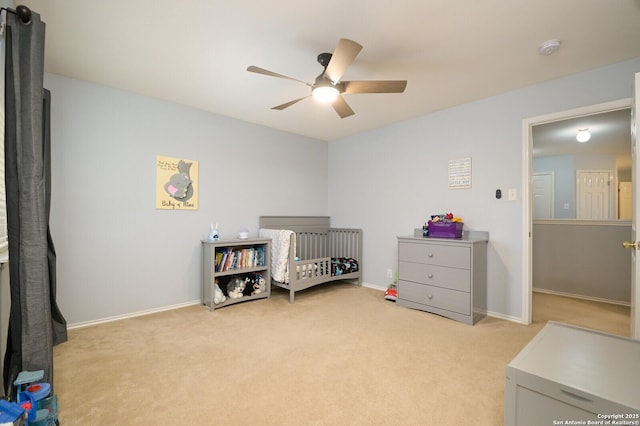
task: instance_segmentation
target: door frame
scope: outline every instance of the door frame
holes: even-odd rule
[[[523,172],[522,179],[523,208],[522,223],[523,232],[522,237],[522,275],[523,288],[522,295],[522,323],[527,325],[532,323],[532,271],[533,267],[532,250],[532,211],[533,207],[532,196],[533,166],[533,143],[532,130],[534,126],[577,117],[598,114],[632,107],[632,97],[627,98],[549,114],[523,119],[522,132],[523,147],[522,168]]]
[[[616,209],[617,211],[617,218],[625,220],[632,220],[632,211],[628,218],[621,218],[622,212],[621,203],[623,199],[621,196],[622,192],[621,190],[624,186],[626,188],[628,184],[632,184],[632,182],[624,181],[617,181],[617,194],[618,192]],[[629,191],[632,191],[632,185],[628,185]],[[628,207],[633,209],[632,204]],[[633,201],[633,197],[631,201]]]

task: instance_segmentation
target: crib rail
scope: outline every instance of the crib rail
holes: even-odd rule
[[[331,275],[331,266],[330,259],[326,258],[322,258],[318,259],[313,259],[296,262],[294,272],[295,281],[308,280],[312,280],[317,277],[320,280]]]
[[[321,232],[297,232],[296,255],[301,259],[308,259],[326,257],[344,257],[362,260],[362,231],[359,229],[343,228],[330,228],[327,233]]]
[[[312,259],[316,258],[329,257],[328,233],[324,232],[312,232],[300,231],[296,233],[296,256],[301,259]]]
[[[358,229],[344,228],[331,228],[328,233],[329,257],[342,257],[353,258],[359,261],[361,271],[362,269],[362,230]]]
[[[289,260],[289,283],[274,283],[277,285],[289,290],[289,302],[294,304],[295,292],[309,288],[321,283],[331,280],[331,263],[330,258],[317,258],[313,259],[295,261]]]

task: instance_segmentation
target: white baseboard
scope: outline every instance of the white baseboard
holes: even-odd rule
[[[520,324],[524,324],[524,321],[519,317],[510,316],[495,312],[487,311],[486,315],[491,317],[500,319]],[[383,292],[386,291],[387,287],[383,287],[366,283],[362,283],[362,286],[365,287],[381,291]]]
[[[175,309],[196,305],[200,305],[202,301],[199,300],[157,308],[110,317],[83,322],[68,324],[66,328],[70,330],[72,329],[86,327],[110,322],[146,315],[152,314]],[[386,289],[386,287],[380,287],[365,283],[362,283],[362,286],[382,291],[383,293]]]
[[[606,303],[624,306],[630,307],[630,303],[616,300],[586,296],[568,293],[559,292],[550,290],[537,288],[532,288],[533,292],[535,292],[554,295],[567,297],[585,300]]]
[[[386,291],[387,287],[382,287],[375,285],[367,283],[363,283],[361,284],[364,288],[365,287],[381,291]]]
[[[125,314],[106,318],[78,323],[68,324],[67,329],[72,329],[79,328],[101,324],[120,320],[130,318],[146,315],[152,314],[175,309],[187,307],[189,306],[200,305],[202,301],[199,300],[195,301],[187,302],[148,310]]]
[[[201,301],[199,300],[178,304],[130,313],[101,319],[83,322],[68,324],[67,327],[69,330],[79,328],[91,326],[110,322],[152,314],[175,309],[191,306],[200,305]],[[488,316],[521,324],[524,324],[521,318],[510,316],[495,312],[488,311],[486,316]],[[388,288],[367,283],[362,283],[361,286],[384,292]]]
[[[493,312],[491,311],[487,311],[486,315],[491,317],[508,321],[516,323],[525,325],[524,321],[520,317],[516,317],[502,314],[502,313]]]

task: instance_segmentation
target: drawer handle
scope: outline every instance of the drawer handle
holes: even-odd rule
[[[433,295],[432,294],[428,294],[428,296],[427,296],[429,300],[433,299]]]
[[[433,273],[429,273],[428,276],[428,278],[433,278],[434,274],[433,276]]]
[[[572,398],[582,402],[592,404],[593,400],[584,397],[563,389],[560,389],[561,393],[562,393]]]
[[[433,258],[434,254],[432,253],[428,253],[428,257],[431,258]]]

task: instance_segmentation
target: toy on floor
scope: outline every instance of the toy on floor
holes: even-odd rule
[[[394,277],[394,281],[390,283],[388,287],[385,292],[385,299],[387,300],[394,301],[394,303],[397,299],[397,272],[396,272]]]
[[[0,399],[0,425],[18,425],[16,424],[24,425],[26,420],[26,416],[25,409],[20,406],[19,404],[2,399]]]
[[[58,410],[57,395],[50,395],[51,387],[49,383],[36,383],[44,377],[44,370],[36,371],[24,371],[20,372],[14,382],[16,388],[17,398],[17,403],[27,412],[27,425],[42,426],[59,425],[57,417]]]

